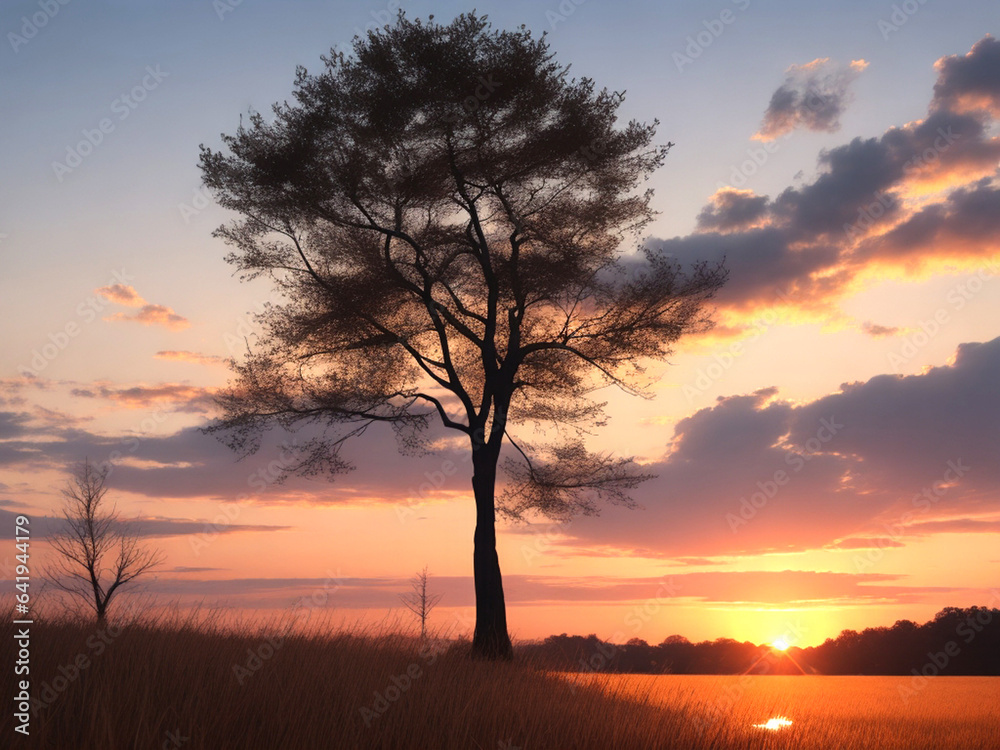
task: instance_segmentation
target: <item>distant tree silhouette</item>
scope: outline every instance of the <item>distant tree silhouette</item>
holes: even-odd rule
[[[816,647],[793,647],[782,653],[769,646],[723,638],[696,643],[678,635],[671,635],[655,647],[635,637],[622,646],[600,640],[595,636],[550,636],[540,643],[526,644],[520,648],[540,665],[550,670],[692,674],[746,674],[909,675],[1000,675],[1000,610],[983,607],[960,608],[949,607],[939,611],[932,620],[922,625],[906,620],[897,621],[893,626],[868,628],[860,632],[848,630]]]
[[[411,591],[400,595],[400,599],[407,608],[419,619],[421,627],[421,638],[426,639],[426,623],[431,611],[435,608],[441,599],[441,594],[429,594],[428,589],[429,574],[426,565],[423,570],[417,573],[411,580]]]
[[[589,428],[603,424],[603,406],[587,395],[610,384],[632,393],[646,393],[640,378],[645,362],[664,359],[680,336],[709,324],[702,307],[726,279],[722,266],[684,268],[651,251],[638,260],[625,259],[620,246],[651,220],[650,192],[638,189],[670,149],[653,143],[656,123],[616,126],[623,95],[596,90],[591,79],[569,79],[567,68],[556,63],[544,35],[536,40],[529,31],[494,31],[485,18],[466,13],[448,25],[408,20],[401,13],[396,24],[355,39],[353,55],[332,52],[317,75],[298,69],[293,104],[275,105],[271,118],[254,112],[235,134],[223,136],[226,153],[201,146],[203,180],[220,205],[242,216],[215,233],[234,248],[228,259],[248,277],[268,277],[284,299],[260,314],[261,333],[236,369],[236,381],[220,397],[225,415],[214,428],[242,456],[258,450],[263,432],[276,425],[292,431],[310,423],[315,430],[287,469],[292,473],[333,475],[351,468],[339,452],[344,442],[376,423],[392,424],[404,450],[423,445],[423,432],[435,418],[469,438],[476,517],[473,552],[476,611],[473,653],[490,658],[511,657],[495,530],[497,512],[515,518],[537,513],[556,519],[597,511],[599,500],[630,504],[629,492],[646,477],[631,460],[590,451],[583,442]],[[513,428],[526,423],[559,427],[530,441]],[[510,480],[500,495],[495,491],[499,465]]]
[[[963,608],[948,607],[937,613],[933,619],[921,625],[905,620],[898,621],[891,627],[866,628],[862,631],[845,630],[835,639],[829,639],[819,646],[803,649],[803,659],[822,674],[920,674],[928,664],[933,666],[926,671],[949,675],[1000,675],[1000,609],[980,607]]]
[[[107,469],[95,467],[87,460],[79,467],[63,492],[65,529],[50,539],[50,544],[57,555],[46,572],[46,578],[58,588],[84,601],[95,612],[98,622],[105,621],[110,604],[118,592],[160,563],[163,557],[156,551],[143,546],[139,537],[121,519],[114,505],[108,507],[105,501]]]

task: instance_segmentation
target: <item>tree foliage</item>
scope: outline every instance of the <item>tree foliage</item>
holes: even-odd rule
[[[276,104],[268,117],[253,112],[219,151],[202,146],[201,163],[205,182],[221,205],[240,216],[216,232],[233,248],[229,260],[248,278],[265,277],[280,295],[259,317],[260,333],[236,368],[236,381],[220,396],[225,415],[215,427],[240,454],[253,453],[269,428],[310,429],[288,471],[309,475],[336,474],[351,468],[340,447],[375,423],[391,424],[405,450],[423,449],[433,420],[469,436],[476,478],[477,550],[495,547],[492,527],[495,510],[517,518],[536,511],[557,519],[596,510],[598,500],[628,503],[628,492],[647,477],[630,459],[588,450],[585,437],[605,422],[603,405],[592,394],[607,384],[648,396],[643,366],[666,357],[679,336],[708,326],[703,307],[726,278],[722,267],[700,264],[688,270],[653,252],[633,256],[626,251],[653,216],[644,180],[662,163],[671,144],[655,145],[655,124],[617,123],[623,95],[598,89],[589,78],[574,79],[554,59],[546,41],[525,30],[495,31],[482,16],[464,14],[446,26],[400,16],[396,24],[355,40],[354,54],[331,53],[318,73],[297,70],[293,103]],[[502,462],[510,479],[502,495],[494,496],[496,470],[504,443],[510,446]],[[543,427],[526,439],[516,427]]]

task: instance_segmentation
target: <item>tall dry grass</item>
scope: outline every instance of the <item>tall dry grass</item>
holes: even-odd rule
[[[615,699],[597,686],[578,686],[522,663],[486,663],[468,659],[468,643],[418,640],[398,635],[351,633],[275,636],[275,627],[214,628],[211,616],[150,620],[137,617],[100,629],[91,622],[67,619],[38,622],[32,627],[32,697],[45,701],[32,719],[30,739],[26,742],[13,732],[11,712],[4,712],[2,737],[16,737],[14,746],[87,750],[176,747],[186,750],[234,748],[490,748],[637,748],[670,746],[669,712],[634,698]],[[13,627],[4,625],[5,665],[13,663]],[[78,668],[81,653],[87,666]]]
[[[187,616],[133,616],[102,629],[87,621],[64,619],[38,621],[32,628],[31,693],[39,700],[27,740],[14,733],[9,699],[0,726],[0,746],[92,750],[139,748],[208,749],[409,748],[483,750],[702,748],[985,748],[1000,748],[1000,678],[954,678],[960,682],[937,681],[905,706],[898,702],[896,678],[671,677],[549,674],[525,662],[489,663],[469,660],[467,642],[421,641],[391,633],[343,632],[279,637],[280,624],[235,626],[205,613]],[[753,723],[788,710],[796,721],[787,731],[769,732],[751,727]],[[13,625],[3,625],[5,686],[13,684]],[[932,714],[920,706],[939,706]]]

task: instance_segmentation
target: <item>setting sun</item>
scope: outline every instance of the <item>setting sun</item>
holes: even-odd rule
[[[771,643],[771,647],[779,651],[784,651],[788,649],[791,645],[783,638],[778,638]]]

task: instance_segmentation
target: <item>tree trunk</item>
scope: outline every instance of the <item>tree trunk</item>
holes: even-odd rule
[[[496,453],[485,446],[472,452],[474,472],[472,481],[477,511],[477,520],[474,539],[474,576],[476,599],[476,624],[472,647],[473,656],[494,660],[511,660],[512,648],[507,628],[504,594],[496,546],[495,517],[494,499],[497,459]]]

